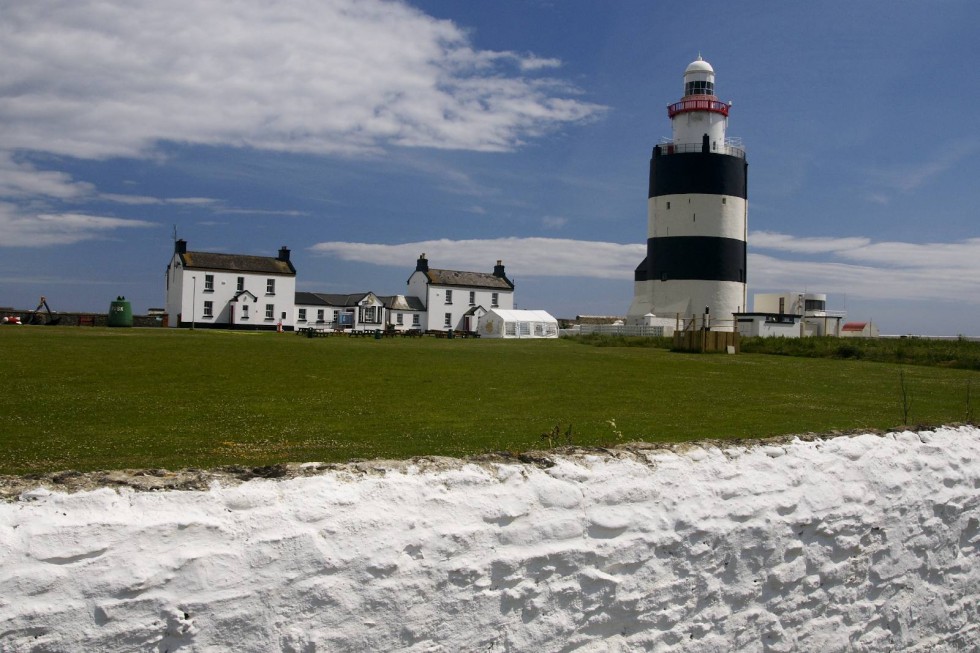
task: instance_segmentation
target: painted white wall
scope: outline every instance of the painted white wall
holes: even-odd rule
[[[284,328],[293,327],[295,322],[295,277],[262,273],[215,271],[177,268],[179,257],[175,254],[169,270],[170,282],[167,294],[167,310],[169,314],[169,325],[175,327],[179,325],[178,318],[188,324],[192,319],[198,324],[236,324],[262,328],[275,327],[281,320]],[[231,302],[238,290],[238,277],[245,279],[243,289],[252,293],[258,299],[254,302],[248,301],[248,319],[244,321],[240,302],[235,306],[236,315],[232,316]],[[212,302],[213,315],[207,318],[204,313],[206,300]],[[268,279],[275,279],[274,294],[266,293]],[[213,288],[209,290],[206,286],[207,275],[213,275]],[[272,319],[266,318],[266,308],[272,306]]]
[[[744,312],[746,288],[745,284],[734,282],[694,280],[648,280],[634,283],[634,297],[628,313],[632,324],[648,313],[652,313],[659,317],[673,317],[680,312],[682,318],[690,319],[692,314],[696,314],[699,320],[703,317],[705,307],[709,307],[712,318],[712,328],[719,330],[732,330],[732,313]]]
[[[738,325],[738,330],[741,335],[748,337],[775,337],[798,338],[801,336],[801,327],[799,323],[795,321],[789,322],[767,322],[765,316],[757,316],[743,316],[739,318]]]
[[[347,465],[292,480],[214,481],[206,491],[135,492],[111,487],[73,494],[37,489],[0,506],[0,624],[0,648],[12,651],[384,651],[712,651],[933,651],[976,651],[980,573],[980,429],[963,427],[927,431],[772,441],[758,445],[697,443],[672,449],[632,447],[626,454],[547,452],[551,467],[503,460],[492,464],[447,459]]]
[[[655,197],[648,200],[648,237],[695,236],[721,237],[745,241],[747,237],[747,202],[742,198],[722,195],[696,194],[676,194]]]
[[[514,291],[507,289],[490,289],[478,287],[448,286],[429,284],[428,279],[423,272],[415,271],[408,280],[408,294],[421,298],[427,308],[427,324],[423,328],[427,330],[469,330],[464,319],[466,313],[476,306],[489,310],[495,308],[510,310],[514,308]],[[450,314],[450,327],[446,326],[445,314]],[[451,292],[451,303],[447,303],[447,292]],[[474,292],[474,300],[470,302],[470,292]],[[496,294],[497,302],[493,302],[493,295]]]

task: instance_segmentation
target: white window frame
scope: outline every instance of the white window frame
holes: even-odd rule
[[[447,312],[444,316],[444,327],[449,328],[453,327],[452,326],[452,313]]]
[[[495,292],[491,294],[491,306],[494,307],[499,307],[499,293]]]
[[[214,274],[205,274],[204,283],[204,292],[214,292]]]
[[[275,279],[270,277],[267,281],[266,291],[266,295],[269,296],[275,295]]]
[[[396,316],[396,322],[398,326],[403,326],[404,322],[404,314],[402,313],[397,313]]]
[[[476,302],[476,292],[474,291],[469,291],[469,306],[475,306]]]
[[[274,304],[265,304],[265,320],[274,320],[275,308]]]
[[[237,283],[236,287],[238,292],[244,291],[245,287],[245,278],[244,276],[240,276],[238,277],[237,278]]]
[[[421,325],[421,318],[420,314],[416,313],[415,312],[412,316],[412,326],[415,327],[420,327]]]
[[[305,308],[301,308],[299,309],[298,310],[298,321],[301,322],[306,322],[307,309]]]
[[[448,305],[452,305],[453,303],[453,291],[448,289],[445,292],[445,304]]]
[[[324,321],[324,309],[318,309],[317,312],[317,322],[319,323],[323,323]]]
[[[213,302],[210,300],[205,300],[203,308],[203,318],[213,318]]]

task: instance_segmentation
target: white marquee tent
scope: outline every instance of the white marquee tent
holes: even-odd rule
[[[558,338],[558,323],[556,319],[544,310],[518,310],[492,309],[479,318],[478,331],[481,337],[492,338]]]

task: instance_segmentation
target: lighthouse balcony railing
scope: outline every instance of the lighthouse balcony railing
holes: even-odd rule
[[[702,143],[675,143],[669,140],[665,140],[658,144],[661,155],[665,155],[691,153],[700,153],[704,151]],[[731,140],[726,138],[725,145],[709,151],[714,154],[724,154],[744,159],[745,155],[744,149],[740,147],[741,139]]]
[[[678,102],[668,105],[668,114],[670,118],[681,113],[696,111],[707,111],[721,114],[727,117],[729,115],[730,105],[716,99],[702,97],[685,99]]]

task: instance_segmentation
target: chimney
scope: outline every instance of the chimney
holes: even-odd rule
[[[496,264],[493,271],[493,276],[501,278],[506,278],[504,265],[503,265],[501,260],[497,260]]]
[[[290,251],[288,247],[282,246],[279,250],[278,257],[278,261],[289,262],[290,258]]]
[[[187,243],[184,239],[180,239],[175,241],[175,254],[185,254],[187,250]]]
[[[428,262],[424,253],[422,253],[417,261],[416,271],[425,272],[429,271]]]

